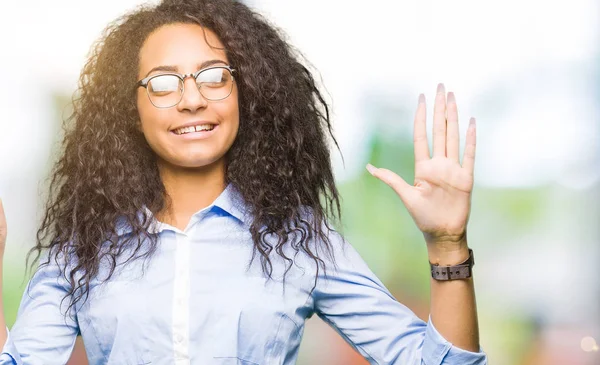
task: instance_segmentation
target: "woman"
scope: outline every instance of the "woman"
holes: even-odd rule
[[[309,72],[273,27],[242,4],[228,0],[166,0],[155,7],[143,7],[111,24],[85,65],[64,142],[64,150],[53,172],[50,199],[32,252],[43,257],[23,296],[16,324],[0,338],[3,347],[0,364],[65,364],[78,334],[82,336],[90,364],[295,364],[306,319],[317,313],[373,364],[484,364],[487,358],[479,349],[476,309],[466,233],[472,186],[475,140],[474,122],[469,127],[463,164],[459,163],[456,100],[440,86],[435,101],[433,159],[429,155],[425,126],[425,100],[420,96],[415,121],[416,180],[412,187],[390,171],[367,166],[370,172],[394,188],[424,234],[432,266],[430,322],[424,323],[394,298],[342,236],[330,228],[330,219],[339,218],[339,202],[325,137],[332,134],[328,109]],[[2,212],[0,243],[3,251],[7,228]]]

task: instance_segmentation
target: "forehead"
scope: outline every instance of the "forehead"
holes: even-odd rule
[[[178,24],[165,25],[159,28],[150,34],[144,43],[140,51],[139,76],[144,75],[150,70],[155,67],[163,65],[169,65],[176,66],[181,73],[193,72],[197,70],[198,65],[205,61],[215,59],[222,60],[228,63],[223,45],[214,32],[197,24]]]

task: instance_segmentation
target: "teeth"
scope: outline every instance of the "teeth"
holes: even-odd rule
[[[195,131],[210,130],[214,129],[213,128],[213,125],[207,124],[205,125],[201,125],[195,126]]]
[[[214,129],[214,125],[209,124],[206,124],[202,125],[192,126],[180,128],[175,130],[174,132],[179,135],[193,132],[208,131]]]

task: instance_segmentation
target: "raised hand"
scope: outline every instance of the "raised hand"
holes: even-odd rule
[[[392,187],[399,196],[417,225],[424,235],[429,248],[457,249],[466,247],[466,229],[469,217],[472,192],[476,138],[475,119],[471,118],[467,133],[462,165],[459,160],[459,135],[457,106],[454,94],[449,92],[447,101],[444,85],[439,83],[435,100],[433,122],[433,157],[430,156],[426,128],[426,107],[424,94],[420,95],[414,123],[415,182],[412,186],[392,171],[367,165],[369,172]]]

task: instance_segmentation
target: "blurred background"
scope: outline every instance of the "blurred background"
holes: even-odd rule
[[[365,163],[394,170],[410,182],[413,178],[412,123],[419,93],[424,93],[428,102],[428,122],[431,127],[432,101],[439,81],[457,96],[463,149],[469,116],[477,117],[478,140],[472,212],[469,225],[469,242],[476,255],[475,277],[482,346],[493,364],[508,365],[600,364],[600,287],[599,262],[600,172],[600,4],[597,0],[484,2],[472,0],[444,1],[419,0],[354,2],[305,0],[246,0],[247,4],[264,14],[309,60],[317,78],[322,81],[333,110],[334,131],[345,160],[333,149],[336,176],[343,198],[343,227],[339,227],[397,299],[426,321],[429,310],[429,277],[426,251],[422,237],[394,191],[365,172]],[[1,78],[0,97],[0,194],[6,211],[9,231],[5,260],[4,302],[9,329],[13,324],[24,287],[25,253],[33,244],[54,153],[61,139],[60,122],[65,115],[87,52],[107,23],[143,2],[135,0],[105,0],[101,2],[71,0],[0,3]],[[368,364],[316,315],[307,322],[298,364],[355,365]],[[87,364],[79,342],[70,364]]]

